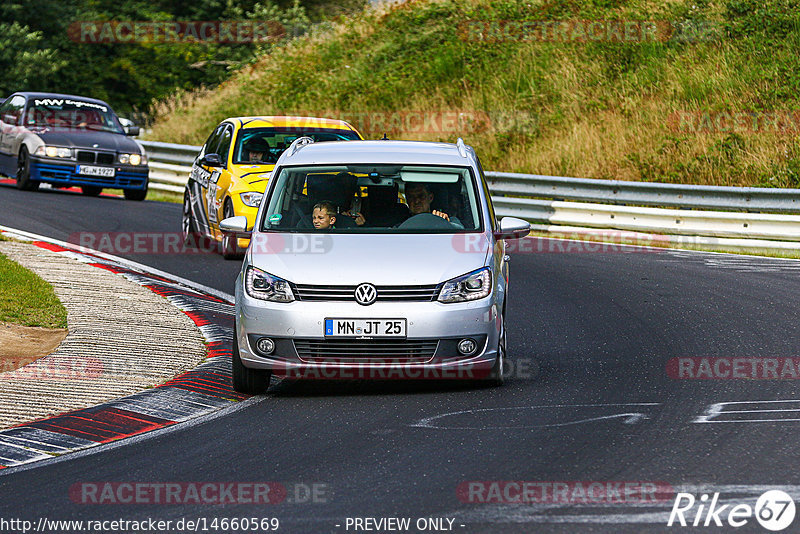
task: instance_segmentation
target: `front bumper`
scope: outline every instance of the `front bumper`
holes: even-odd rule
[[[495,361],[502,322],[492,296],[475,302],[452,304],[433,302],[381,302],[365,307],[353,302],[311,302],[273,303],[250,298],[237,283],[236,333],[241,361],[248,368],[263,369],[300,378],[428,378],[435,379],[458,378],[485,378]],[[355,354],[338,353],[336,357],[310,359],[300,356],[297,345],[324,342],[324,318],[405,318],[407,322],[407,343],[436,343],[430,358],[382,357],[380,353],[364,355],[364,346],[376,340],[366,341],[352,340],[361,344]],[[275,350],[267,357],[255,351],[255,341],[260,337],[269,337],[275,341]],[[477,342],[479,348],[472,354],[464,357],[457,350],[458,339],[471,338]]]
[[[115,177],[88,176],[77,174],[79,164],[74,162],[63,162],[47,158],[31,157],[30,166],[30,180],[61,186],[89,186],[135,190],[147,189],[149,169],[147,165],[135,166],[118,164],[113,166],[115,170]]]

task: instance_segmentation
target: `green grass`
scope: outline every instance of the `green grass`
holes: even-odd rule
[[[793,114],[800,109],[800,6],[789,0],[600,0],[547,2],[532,0],[419,0],[363,13],[274,50],[212,91],[200,90],[154,104],[157,119],[150,139],[199,145],[219,121],[230,116],[268,114],[316,114],[351,120],[368,139],[387,133],[390,138],[453,141],[460,136],[476,148],[485,169],[570,176],[684,183],[800,188],[800,116],[788,131],[772,127],[726,131],[693,131],[675,122],[676,113],[756,112]],[[479,41],[463,38],[469,21],[601,20],[669,21],[673,27],[708,27],[707,39],[669,39],[636,43],[605,42]],[[490,120],[462,124],[444,131],[422,131],[364,121],[365,113],[475,113]]]
[[[0,286],[0,322],[12,323],[24,326],[33,326],[51,328],[67,328],[67,312],[56,296],[51,285],[46,282],[37,275],[0,254],[0,278],[3,282]]]

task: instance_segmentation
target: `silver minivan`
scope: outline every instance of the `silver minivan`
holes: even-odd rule
[[[308,138],[299,138],[279,157],[252,230],[243,217],[232,217],[219,224],[224,231],[252,237],[235,287],[236,314],[233,347],[233,386],[238,392],[259,393],[268,387],[272,373],[302,379],[478,379],[501,385],[506,347],[506,306],[508,267],[504,240],[523,237],[531,231],[528,222],[508,217],[497,222],[481,165],[473,149],[460,140],[455,144],[402,141],[353,141],[314,143]]]

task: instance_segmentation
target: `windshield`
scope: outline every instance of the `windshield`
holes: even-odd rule
[[[45,98],[43,99],[33,99],[26,113],[25,122],[26,127],[44,127],[102,131],[125,134],[115,114],[106,106],[102,104],[71,99],[55,98]]]
[[[473,177],[468,168],[456,167],[381,164],[377,165],[360,164],[356,165],[290,167],[280,169],[261,223],[261,231],[302,232],[326,231],[340,233],[457,233],[478,231],[482,229],[480,205]]]
[[[293,141],[300,137],[307,136],[313,138],[315,142],[351,140],[361,140],[356,132],[349,130],[318,128],[288,127],[290,128],[250,128],[240,130],[235,147],[233,158],[234,163],[246,163],[257,162],[275,164],[285,149],[289,147]]]

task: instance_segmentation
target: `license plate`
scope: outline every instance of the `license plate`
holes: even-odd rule
[[[115,169],[112,167],[104,167],[83,165],[79,165],[77,170],[78,174],[91,176],[108,177],[115,177]]]
[[[347,337],[351,338],[364,337],[397,337],[402,338],[406,337],[406,329],[407,323],[406,319],[345,319],[327,318],[325,321],[325,337]]]

